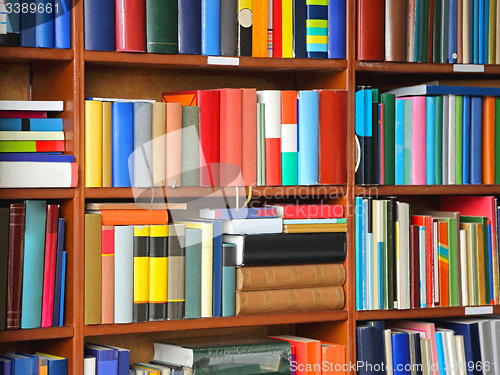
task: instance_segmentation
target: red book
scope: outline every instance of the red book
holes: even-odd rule
[[[411,225],[425,226],[426,236],[426,299],[427,307],[433,307],[433,257],[432,234],[432,220],[431,216],[417,216],[411,216]]]
[[[242,170],[243,182],[245,186],[255,186],[257,182],[257,150],[256,146],[257,142],[257,98],[256,89],[242,89]]]
[[[338,185],[347,184],[347,91],[343,90],[319,90],[319,183],[327,185]]]
[[[357,59],[363,61],[384,61],[384,23],[385,17],[384,0],[357,0],[357,13],[358,17],[357,30]]]
[[[241,172],[242,170],[242,89],[222,89],[220,92],[220,186],[242,186]]]
[[[438,230],[439,254],[439,259],[438,263],[439,271],[439,296],[440,306],[449,306],[449,259],[447,255],[449,247],[448,232],[448,222],[438,222]]]
[[[0,118],[47,118],[47,112],[35,111],[0,111]]]
[[[146,24],[146,7],[145,0],[116,0],[116,15],[116,51],[141,52],[146,52]]]
[[[316,204],[290,204],[288,205],[274,205],[277,207],[282,207],[283,214],[280,216],[280,209],[278,209],[278,215],[285,219],[312,219],[335,218],[344,218],[344,207],[340,205]]]
[[[21,317],[22,287],[23,275],[24,253],[25,216],[26,208],[25,203],[16,203],[10,205],[9,214],[9,244],[8,267],[7,296],[7,314],[6,329],[20,329]]]
[[[272,15],[273,19],[273,57],[282,58],[282,0],[274,0],[273,3]]]
[[[59,210],[59,206],[55,205],[47,205],[46,233],[45,238],[45,251],[44,266],[43,287],[42,308],[41,327],[51,327],[53,322],[54,291],[55,279],[56,258],[57,240]]]
[[[101,263],[102,271],[101,278],[102,276],[101,292],[102,290],[101,299],[101,324],[114,324],[114,276],[115,272],[114,265],[114,226],[102,226],[101,239],[101,253],[102,259]]]

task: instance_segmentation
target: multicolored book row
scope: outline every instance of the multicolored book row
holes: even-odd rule
[[[67,359],[62,357],[37,352],[36,354],[27,354],[19,352],[7,351],[7,352],[0,354],[0,373],[4,375],[68,375],[68,368]]]
[[[443,306],[469,306],[497,304],[499,299],[498,275],[498,213],[496,197],[447,196],[440,199],[440,210],[432,211],[412,211],[410,205],[390,197],[386,199],[356,198],[356,305],[358,310],[403,309]]]
[[[498,19],[500,12],[500,4],[495,0],[416,0],[410,1],[388,0],[358,0],[358,60],[412,62],[425,62],[461,64],[500,64],[500,30]]]
[[[138,52],[224,56],[241,56],[291,58],[325,58],[346,59],[346,0],[300,0],[296,1],[282,0],[184,0],[180,1],[138,0],[85,0],[85,50]]]
[[[495,87],[441,86],[436,81],[436,85],[422,85],[397,89],[379,95],[378,90],[365,87],[356,92],[356,130],[359,164],[356,170],[356,184],[392,185],[446,185],[491,184],[500,183],[500,93],[500,89]]]
[[[277,90],[258,91],[254,89],[221,89],[163,93],[163,102],[93,98],[86,101],[86,187],[215,186],[261,186],[335,184],[347,184],[346,154],[347,122],[346,117],[347,96],[344,90],[281,91]]]

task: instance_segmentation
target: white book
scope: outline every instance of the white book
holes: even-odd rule
[[[496,317],[490,321],[492,336],[492,349],[494,361],[494,367],[493,365],[495,375],[500,375],[500,320]]]
[[[439,268],[437,265],[439,264],[438,259],[438,253],[439,255],[438,248],[438,223],[436,219],[433,223],[433,247],[434,269],[433,289],[434,297],[434,305],[437,306],[439,305]]]
[[[410,244],[409,227],[409,204],[398,202],[399,231],[399,235],[398,266],[397,272],[398,276],[397,282],[397,287],[399,290],[398,309],[410,309],[410,285],[408,281],[410,276],[409,261]]]
[[[419,248],[420,266],[420,306],[422,307],[427,305],[426,280],[426,227],[420,227],[419,232],[419,244],[420,244]]]
[[[59,112],[64,110],[64,101],[28,101],[6,100],[0,100],[0,110],[11,111],[41,111],[46,112],[55,111]]]
[[[115,265],[114,284],[114,323],[132,323],[133,319],[133,295],[134,291],[133,284],[133,280],[134,258],[133,253],[134,231],[133,226],[115,226],[114,236],[115,234],[115,252],[114,261]]]
[[[0,35],[4,35],[7,34],[7,13],[6,2],[2,0],[1,2],[0,0]]]
[[[279,218],[263,218],[261,219],[242,219],[222,220],[222,234],[252,234],[275,233],[283,233],[283,219]]]
[[[393,370],[392,346],[392,334],[391,329],[385,329],[384,332],[384,349],[385,359],[386,371],[386,375],[393,375],[394,371]]]
[[[426,338],[421,338],[421,351],[422,365],[423,363],[422,370],[422,374],[425,375],[432,375],[433,373],[432,369],[431,368],[432,362],[431,341],[430,339]]]
[[[258,103],[265,103],[265,139],[274,138],[281,139],[281,91],[277,90],[265,90],[263,91],[257,91],[257,99]]]
[[[467,254],[469,250],[468,248],[467,231],[463,229],[460,232],[460,254],[461,276],[462,303],[463,306],[469,306],[469,295],[468,290],[469,286],[468,279]]]
[[[76,163],[40,162],[0,162],[0,188],[63,188],[76,187],[78,183],[78,171]]]
[[[96,359],[95,357],[87,356],[84,359],[84,375],[96,375]]]
[[[455,341],[457,358],[458,368],[458,375],[467,375],[467,367],[465,366],[461,366],[462,363],[466,364],[465,350],[464,339],[462,335],[455,335],[454,337]]]
[[[443,110],[442,133],[442,144],[443,142],[442,151],[442,185],[448,185],[449,183],[448,169],[449,151],[449,98],[451,98],[447,95],[443,95]]]
[[[0,131],[0,141],[11,141],[32,140],[36,141],[37,140],[52,140],[54,141],[59,140],[63,140],[65,139],[63,131],[4,131]]]
[[[456,184],[456,95],[449,95],[449,105],[448,107],[449,111],[448,122],[449,120],[448,129],[448,147],[449,153],[447,163],[448,161],[448,184],[452,185]]]
[[[443,334],[443,343],[445,351],[446,365],[447,375],[458,375],[458,369],[456,365],[457,361],[456,345],[455,340],[454,332],[451,330],[446,330],[442,330]]]
[[[380,217],[380,200],[373,200],[372,205],[372,217],[373,233],[372,244],[373,254],[372,261],[373,273],[372,290],[368,292],[373,294],[373,310],[378,310],[381,308],[379,302],[379,253],[378,248],[380,240],[380,232],[379,228],[383,224],[379,221]]]
[[[494,375],[494,369],[492,365],[494,363],[494,359],[492,347],[493,346],[492,339],[493,339],[492,334],[491,323],[490,319],[477,319],[479,334],[480,347],[482,366],[483,364],[482,373],[484,375]],[[484,364],[489,363],[489,368]]]

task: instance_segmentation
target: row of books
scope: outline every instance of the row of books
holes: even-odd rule
[[[71,48],[71,0],[6,0],[0,2],[0,46],[12,46],[54,48],[68,49]]]
[[[410,205],[390,197],[386,199],[356,198],[356,265],[357,269],[356,302],[357,310],[398,309],[420,308],[440,306],[467,306],[496,304],[498,300],[498,221],[497,202],[494,197],[480,197],[468,196],[452,197],[441,197],[440,211],[423,211],[412,214]]]
[[[437,85],[421,85],[397,89],[379,95],[378,90],[367,87],[360,88],[356,93],[356,132],[360,163],[356,173],[356,184],[401,185],[431,185],[494,184],[500,182],[500,155],[498,151],[500,124],[500,108],[500,89],[495,87],[445,86]]]
[[[7,352],[0,354],[0,373],[4,375],[68,375],[68,368],[67,359],[62,357],[37,352],[36,354],[27,354],[18,352],[8,351]]]
[[[347,95],[345,90],[284,91],[275,90],[259,91],[253,89],[221,89],[163,93],[163,102],[94,98],[86,101],[86,187],[215,186],[254,186],[342,184],[347,183],[346,154],[347,123],[346,118]]]
[[[329,266],[323,264],[344,262],[346,250],[346,219],[327,219],[328,223],[319,225],[316,234],[313,227],[318,226],[317,219],[289,219],[302,222],[303,233],[283,233],[283,218],[278,216],[279,207],[230,210],[231,217],[240,217],[239,219],[213,218],[217,214],[227,215],[227,210],[202,210],[198,220],[180,218],[169,224],[168,212],[164,210],[116,209],[115,204],[90,204],[85,219],[85,324],[107,324],[254,314],[300,310],[326,310],[341,309],[344,304],[344,292],[342,286],[345,280],[345,271],[342,265]],[[262,283],[235,284],[245,275],[250,273],[256,277],[266,277],[267,273],[255,268],[247,270],[246,266],[268,266],[282,273],[282,278],[265,292],[275,295],[275,303],[266,303]],[[301,282],[295,286],[291,279],[290,270],[279,265],[321,264],[318,269],[305,267],[301,274]],[[331,278],[316,286],[314,275],[320,269]],[[302,305],[295,305],[292,294],[300,294]],[[287,205],[283,211],[297,214],[297,208]],[[323,211],[330,214],[337,206],[333,205]],[[314,246],[314,252],[303,251]]]
[[[0,102],[0,188],[45,188],[76,187],[78,183],[78,171],[73,155],[62,154],[65,150],[65,135],[63,129],[63,120],[59,118],[48,118],[47,113],[64,111],[64,103],[60,101],[15,101],[5,100]]]
[[[500,370],[498,344],[500,340],[500,317],[488,315],[468,318],[455,318],[441,319],[430,322],[424,321],[370,321],[360,323],[357,327],[357,363],[363,363],[358,368],[358,375],[371,375],[379,373],[408,375],[412,374],[423,375],[465,374],[469,375],[492,374],[498,374]]]
[[[301,1],[269,0],[231,1],[223,0],[200,0],[176,1],[144,0],[140,1],[128,0],[85,0],[85,49],[89,50],[138,52],[224,56],[240,56],[298,58],[327,58],[346,59],[346,0]]]
[[[222,336],[215,338],[190,338],[173,340],[168,342],[153,342],[153,357],[149,363],[141,362],[129,366],[130,356],[130,350],[105,345],[85,344],[84,375],[104,374],[112,375],[145,374],[168,374],[175,375],[210,374],[223,374],[232,375],[266,373],[289,375],[301,374],[326,375],[346,372],[346,353],[345,346],[313,339],[289,335],[273,336],[265,338],[244,335],[239,336]]]
[[[480,1],[468,0],[418,0],[414,1],[382,0],[373,1],[358,0],[358,60],[412,62],[422,62],[470,64],[498,64],[500,60],[500,31],[497,18],[500,13],[500,4],[493,0]]]
[[[9,329],[49,327],[63,326],[64,321],[64,303],[66,272],[66,254],[64,241],[65,225],[65,218],[59,218],[59,206],[39,200],[28,200],[22,203],[16,203],[10,204],[9,208],[0,208],[0,276],[0,330]]]

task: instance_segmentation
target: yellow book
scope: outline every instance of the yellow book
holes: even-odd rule
[[[209,223],[195,222],[182,222],[178,224],[184,224],[186,228],[202,229],[202,253],[201,276],[202,283],[201,288],[201,317],[212,317],[212,288],[213,284],[212,280],[213,270],[213,225]]]
[[[293,0],[282,0],[282,58],[293,58]]]
[[[314,225],[308,224],[283,224],[283,233],[314,233],[335,232],[347,232],[347,224],[312,224]]]
[[[166,156],[166,141],[165,137],[166,123],[166,103],[161,102],[153,103],[152,122],[152,158],[153,178],[154,186],[165,186]]]
[[[268,50],[267,40],[268,34],[268,0],[253,0],[253,15],[252,38],[252,57],[268,57]]]
[[[102,140],[103,144],[102,149],[102,187],[112,187],[112,102],[102,102],[103,110],[103,133]]]
[[[86,100],[85,103],[85,183],[86,187],[102,187],[102,157],[103,135],[103,106],[101,101]]]
[[[169,231],[168,230],[168,225],[150,225],[149,269],[149,320],[166,320],[167,302],[168,272],[168,263],[167,244]]]
[[[150,279],[149,237],[150,233],[149,226],[134,226],[134,244],[133,248],[134,256],[134,298],[133,321],[136,322],[144,322],[148,320],[149,316],[149,301]]]
[[[489,17],[489,28],[488,33],[489,31],[488,62],[490,64],[496,64],[496,25],[497,19],[496,21],[497,16],[496,12],[497,8],[497,0],[490,0]]]
[[[148,367],[142,366],[144,365],[135,364],[130,366],[131,369],[142,369],[147,370],[147,373],[150,374],[161,375],[161,373],[159,370],[155,370]]]

